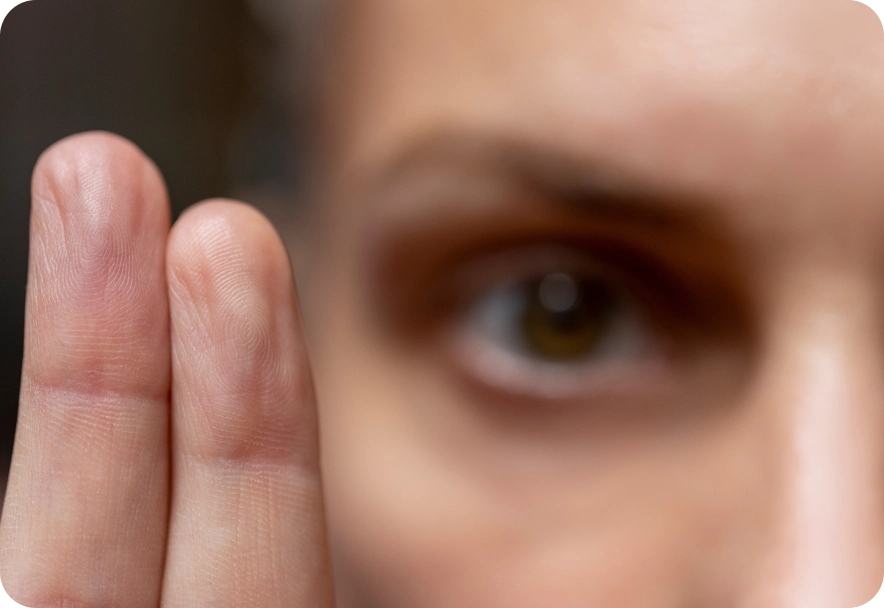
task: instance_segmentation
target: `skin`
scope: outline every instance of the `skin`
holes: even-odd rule
[[[47,150],[35,169],[25,358],[18,435],[0,531],[0,576],[10,596],[26,606],[310,606],[350,608],[556,607],[749,608],[858,606],[875,595],[884,574],[884,176],[884,45],[880,21],[862,4],[832,0],[645,1],[353,0],[338,27],[317,157],[323,188],[311,234],[315,261],[299,279],[305,310],[303,331],[283,241],[256,211],[232,201],[207,201],[187,211],[170,231],[165,189],[156,168],[132,145],[106,133],[72,137]],[[639,335],[577,362],[553,362],[512,347],[478,314],[502,286],[558,272],[604,276],[632,304],[619,313]]]

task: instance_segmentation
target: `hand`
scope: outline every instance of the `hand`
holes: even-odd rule
[[[25,347],[19,419],[9,484],[0,529],[0,578],[12,599],[29,607],[161,608],[213,606],[330,608],[333,604],[321,491],[315,406],[287,255],[278,235],[260,214],[240,202],[208,201],[185,212],[170,233],[167,194],[158,170],[134,145],[109,134],[84,134],[61,141],[43,154],[34,173]]]

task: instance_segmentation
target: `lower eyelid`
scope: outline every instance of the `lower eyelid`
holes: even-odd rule
[[[584,400],[603,396],[623,395],[633,399],[640,394],[651,395],[668,382],[667,377],[671,375],[666,355],[662,351],[656,355],[645,357],[641,362],[616,360],[563,365],[537,362],[512,353],[468,333],[456,332],[444,347],[459,376],[475,385],[517,397],[548,401]]]

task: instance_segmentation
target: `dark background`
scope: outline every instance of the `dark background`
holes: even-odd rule
[[[219,196],[244,198],[257,205],[285,204],[298,181],[297,119],[280,66],[280,35],[261,26],[260,13],[243,0],[30,0],[12,10],[0,30],[0,302],[0,495],[4,487],[14,436],[20,377],[27,261],[30,174],[40,153],[58,139],[84,130],[111,130],[132,140],[154,159],[166,177],[174,214],[202,199]]]

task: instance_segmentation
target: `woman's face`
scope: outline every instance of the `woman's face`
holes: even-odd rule
[[[317,241],[322,260],[306,280],[321,414],[325,482],[342,604],[349,608],[565,608],[854,607],[870,599],[881,585],[884,554],[884,31],[871,9],[849,0],[438,0],[351,0],[341,31],[329,98],[327,194]]]

